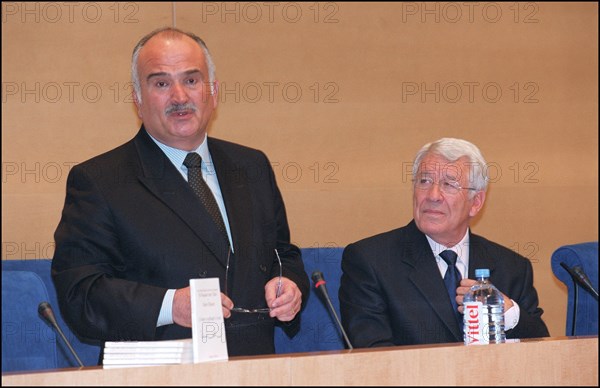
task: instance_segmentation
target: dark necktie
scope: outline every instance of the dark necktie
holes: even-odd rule
[[[228,237],[224,222],[217,203],[212,192],[207,184],[202,177],[201,166],[201,159],[200,155],[194,152],[195,153],[188,153],[183,163],[188,169],[188,182],[195,193],[200,199],[220,231],[224,235],[226,240],[228,241]]]
[[[458,306],[456,300],[456,290],[461,280],[461,276],[459,271],[456,266],[457,258],[457,253],[451,250],[446,250],[440,253],[440,257],[447,263],[448,267],[444,277],[444,282],[446,286],[452,305],[455,315],[461,324],[460,314],[458,311]]]

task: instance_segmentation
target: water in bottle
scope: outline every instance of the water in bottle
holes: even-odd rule
[[[504,302],[503,297],[499,290],[489,282],[490,273],[489,269],[476,269],[475,274],[477,281],[465,295],[463,300],[464,312],[464,341],[465,345],[496,343],[501,343],[505,342],[504,324]]]

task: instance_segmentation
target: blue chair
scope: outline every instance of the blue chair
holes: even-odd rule
[[[557,249],[552,255],[551,260],[551,264],[554,275],[562,282],[566,284],[568,291],[566,329],[566,336],[579,335],[598,335],[598,300],[590,293],[574,283],[573,279],[566,269],[559,264],[563,263],[570,268],[578,266],[587,274],[595,290],[598,291],[598,242],[588,242],[563,246]],[[577,303],[575,306],[575,294],[577,291]]]
[[[51,259],[39,259],[37,260],[2,260],[2,372],[17,371],[25,371],[74,367],[79,366],[68,348],[51,327],[44,322],[38,314],[38,306],[41,301],[48,301],[53,308],[57,322],[77,353],[85,366],[98,365],[100,346],[81,342],[66,324],[60,314],[55,289],[50,276]],[[289,338],[280,327],[276,327],[275,334],[276,353],[289,353],[344,349],[344,343],[334,318],[325,302],[317,290],[312,285],[307,303],[301,313],[301,329],[293,338]],[[321,271],[326,281],[329,296],[339,318],[339,307],[338,292],[341,275],[341,259],[344,248],[332,247],[330,248],[303,248],[302,253],[306,272],[310,279],[314,271]]]
[[[311,282],[310,294],[306,304],[301,313],[301,329],[293,338],[289,338],[280,327],[276,327],[275,336],[276,353],[281,354],[286,353],[307,352],[344,349],[344,341],[333,316],[319,292]],[[302,248],[302,253],[305,270],[310,279],[313,272],[318,271],[322,272],[330,298],[338,316],[340,318],[338,293],[341,275],[341,259],[344,248],[336,247],[327,248]]]
[[[53,369],[57,368],[56,336],[52,329],[45,325],[38,316],[37,304],[30,303],[34,300],[44,301],[49,299],[47,288],[43,281],[36,273],[29,271],[2,271],[2,372],[15,371]]]
[[[65,323],[60,313],[55,289],[51,279],[50,269],[51,259],[37,259],[35,260],[2,260],[2,372],[78,367],[78,363],[62,339],[55,332],[38,314],[38,306],[40,302],[47,301],[52,307],[58,324],[85,366],[99,365],[100,346],[81,342]]]

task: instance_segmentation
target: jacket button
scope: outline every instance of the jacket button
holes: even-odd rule
[[[259,266],[261,271],[266,273],[267,272],[267,268],[266,265],[262,264]]]
[[[202,270],[199,274],[200,279],[201,278],[205,278],[207,276],[207,272],[205,269],[203,272]]]

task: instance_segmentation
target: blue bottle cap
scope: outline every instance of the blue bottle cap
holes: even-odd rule
[[[487,269],[476,269],[475,272],[475,277],[477,278],[484,277],[489,278],[490,274],[490,273],[489,269],[485,268]]]

